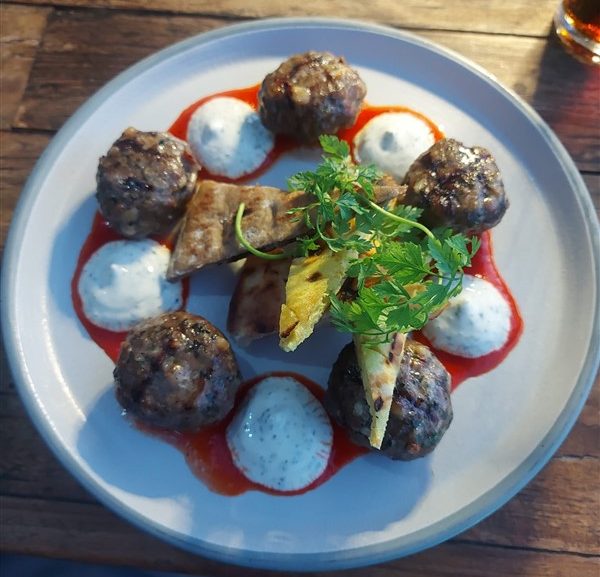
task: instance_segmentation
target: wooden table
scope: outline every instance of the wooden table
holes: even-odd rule
[[[0,118],[2,210],[0,238],[4,241],[13,210],[26,177],[55,132],[84,100],[119,72],[149,54],[185,37],[243,20],[274,16],[340,16],[368,20],[414,31],[479,63],[529,102],[554,129],[571,154],[599,207],[600,191],[600,69],[584,65],[568,57],[551,34],[551,18],[557,0],[474,0],[437,1],[429,0],[324,1],[224,0],[23,0],[1,4],[2,73]],[[600,571],[600,498],[599,389],[598,382],[571,434],[543,471],[507,505],[474,528],[444,544],[415,556],[367,569],[346,572],[355,575],[560,576],[597,577]],[[0,461],[1,545],[3,551],[202,574],[207,576],[264,575],[265,571],[239,570],[177,550],[132,527],[96,502],[55,459],[27,418],[4,360],[0,388],[0,405],[2,457]]]

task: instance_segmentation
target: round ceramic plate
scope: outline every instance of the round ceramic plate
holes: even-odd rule
[[[564,438],[584,403],[598,363],[598,227],[585,186],[562,145],[533,111],[483,71],[454,54],[409,34],[373,25],[331,20],[268,20],[217,30],[170,47],[123,73],[88,101],[55,137],[29,179],[15,217],[5,255],[3,327],[11,365],[32,419],[60,459],[102,502],[137,525],[183,548],[228,562],[281,569],[330,569],[377,562],[419,551],[464,530],[503,504],[536,474]],[[190,472],[181,454],[170,446],[135,429],[122,415],[112,392],[112,362],[88,337],[74,314],[68,286],[96,208],[93,196],[97,161],[127,125],[146,130],[165,130],[186,106],[201,97],[219,91],[256,84],[289,55],[310,49],[328,50],[346,57],[366,82],[370,104],[400,104],[420,111],[438,123],[448,136],[492,150],[500,167],[512,206],[493,234],[497,263],[520,306],[525,324],[523,338],[504,363],[492,372],[463,383],[453,395],[454,422],[433,455],[412,463],[391,462],[375,454],[360,458],[316,490],[299,496],[279,497],[252,491],[233,498],[212,493]],[[280,352],[273,338],[244,350],[236,348],[244,377],[281,369],[299,372],[324,385],[334,359],[348,338],[324,326],[293,355]],[[223,328],[234,277],[229,267],[211,267],[194,276],[188,308]],[[315,160],[298,154],[284,158],[260,181],[283,186],[285,176]]]

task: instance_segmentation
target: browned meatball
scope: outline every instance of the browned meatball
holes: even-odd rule
[[[166,133],[158,132],[142,132],[129,127],[100,160],[97,172],[97,189],[96,196],[100,206],[100,211],[112,227],[127,238],[142,238],[154,234],[162,234],[168,232],[184,213],[186,204],[193,192],[199,168],[186,143]]]
[[[408,187],[404,203],[423,208],[423,223],[433,226],[447,226],[458,232],[477,234],[498,224],[502,218],[509,205],[499,170],[492,155],[485,149],[480,147],[469,148],[454,139],[441,139],[433,145],[412,164],[405,177],[404,182]]]
[[[229,343],[220,331],[205,319],[183,311],[164,314],[140,323],[129,332],[122,346],[114,373],[117,400],[127,411],[144,423],[168,429],[185,430],[196,429],[222,420],[232,408],[241,379],[237,363]]]
[[[407,338],[401,365],[394,391],[389,420],[380,451],[389,458],[396,460],[409,460],[429,454],[438,444],[451,422],[453,415],[450,396],[450,375],[428,347]],[[336,422],[346,429],[354,442],[368,448],[371,418],[353,343],[342,350],[332,369],[324,401],[325,407]]]
[[[356,72],[346,64],[345,59],[326,52],[311,51],[306,53],[295,55],[284,62],[273,72],[266,76],[259,91],[259,111],[262,123],[274,133],[291,135],[301,142],[314,143],[321,134],[333,134],[342,128],[351,126],[355,121],[366,92],[366,86]]]

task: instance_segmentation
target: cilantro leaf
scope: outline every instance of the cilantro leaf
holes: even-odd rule
[[[371,342],[386,342],[394,332],[408,332],[422,327],[431,315],[445,305],[448,299],[460,292],[463,268],[469,265],[480,244],[476,236],[469,239],[448,229],[430,230],[419,222],[422,209],[400,204],[383,208],[373,202],[375,185],[383,176],[375,166],[356,165],[350,158],[350,145],[329,134],[320,138],[323,155],[322,163],[313,171],[300,172],[288,179],[290,189],[305,191],[314,201],[291,211],[297,218],[302,218],[309,229],[308,236],[297,240],[301,254],[307,255],[326,245],[333,251],[353,248],[360,256],[348,267],[347,276],[356,279],[357,290],[356,299],[343,301],[330,294],[330,314],[332,322],[339,330],[368,336]]]

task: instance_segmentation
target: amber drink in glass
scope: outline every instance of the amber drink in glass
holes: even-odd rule
[[[600,64],[600,0],[563,0],[559,6],[554,18],[554,22],[557,35],[570,52],[580,59],[591,63]]]

